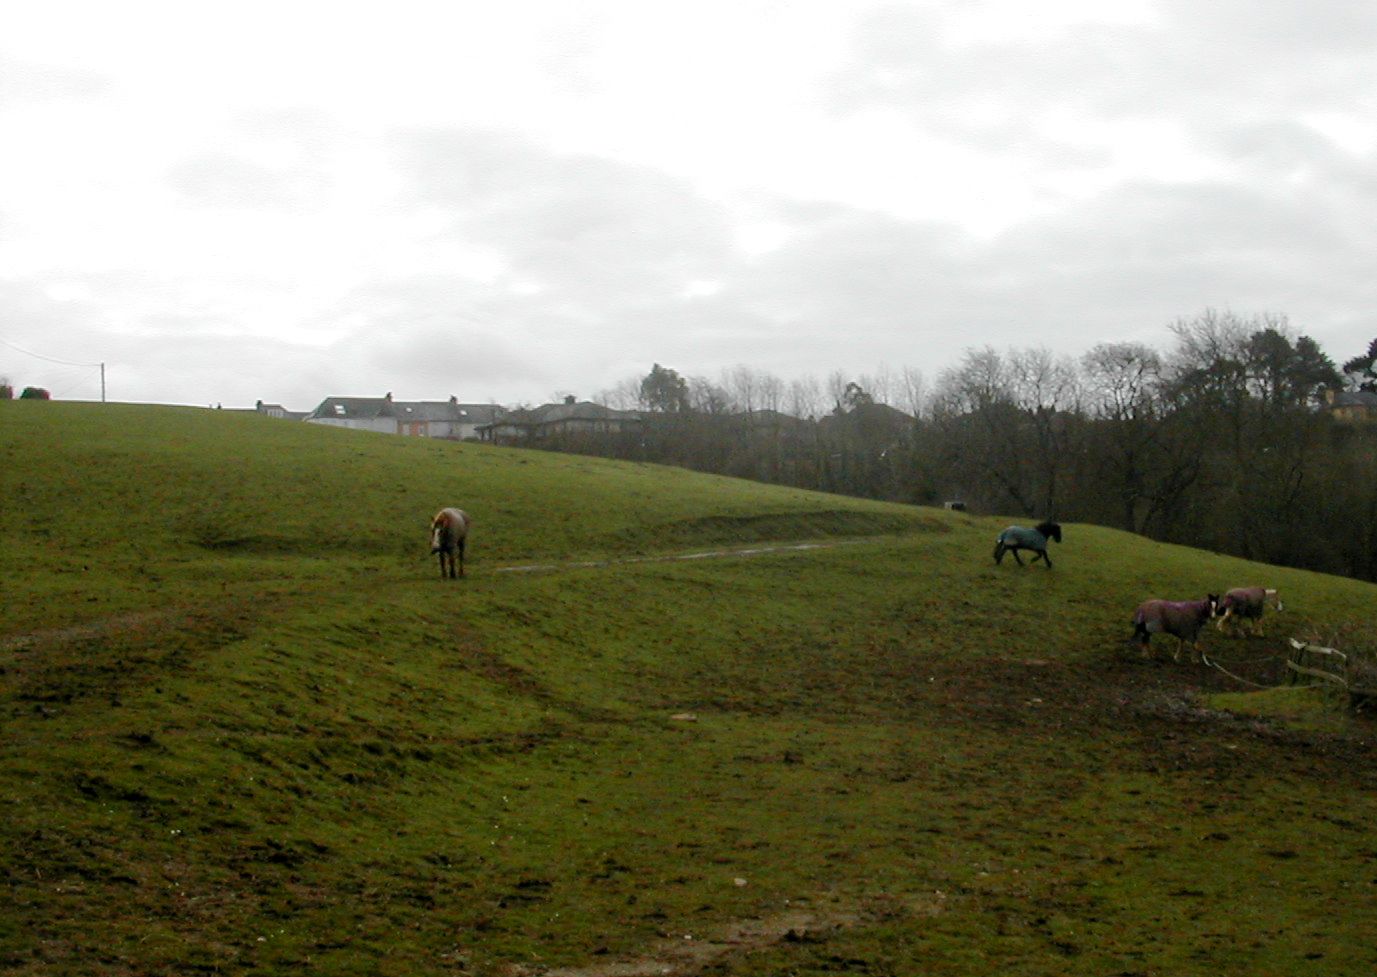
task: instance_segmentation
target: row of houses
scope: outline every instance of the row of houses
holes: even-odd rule
[[[361,430],[421,437],[484,441],[508,444],[574,436],[633,433],[641,430],[645,420],[639,412],[618,410],[567,396],[562,403],[510,410],[494,404],[465,404],[452,397],[447,401],[395,401],[390,392],[382,397],[327,397],[315,410],[305,413],[288,411],[280,405],[257,402],[256,411],[269,416]],[[1338,420],[1354,423],[1377,422],[1377,394],[1368,391],[1352,392],[1328,391],[1323,407]],[[773,411],[752,411],[744,418],[750,426],[768,425],[774,428],[800,423],[796,418]],[[885,427],[913,421],[908,415],[883,405],[873,405],[880,418],[857,417]]]
[[[465,404],[452,397],[447,401],[398,401],[389,393],[382,397],[328,397],[310,413],[292,412],[277,404],[257,403],[255,411],[266,416],[345,428],[420,437],[510,443],[581,434],[613,434],[639,430],[643,420],[637,412],[617,410],[569,397],[562,402],[529,409],[506,409],[494,404]]]

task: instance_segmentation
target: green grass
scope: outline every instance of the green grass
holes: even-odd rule
[[[357,434],[205,410],[0,403],[0,689],[1,971],[18,974],[503,974],[658,957],[748,921],[818,916],[812,929],[754,940],[701,966],[713,974],[1219,974],[1372,972],[1377,874],[1369,721],[1311,701],[1278,705],[1205,668],[1139,660],[1125,645],[1132,606],[1147,596],[1186,598],[1254,581],[1280,587],[1288,606],[1263,639],[1230,642],[1211,630],[1205,646],[1229,662],[1277,652],[1286,633],[1362,633],[1377,606],[1374,586],[1234,560],[1086,526],[1069,526],[1053,570],[993,565],[989,552],[1002,520],[838,498],[642,465]],[[475,517],[468,580],[443,583],[424,546],[429,514],[454,503]],[[836,545],[683,561],[638,558],[803,540]],[[1298,710],[1308,726],[1255,718]]]

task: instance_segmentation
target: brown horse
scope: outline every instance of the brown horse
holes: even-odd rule
[[[463,510],[451,507],[440,510],[433,518],[431,524],[431,553],[439,555],[440,570],[442,579],[447,576],[451,579],[464,576],[464,561],[466,542],[471,520]],[[456,554],[457,558],[457,575],[456,570]]]

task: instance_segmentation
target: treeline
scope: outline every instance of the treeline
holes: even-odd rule
[[[1252,559],[1377,580],[1377,412],[1366,422],[1344,422],[1322,407],[1335,390],[1377,392],[1377,342],[1339,367],[1309,337],[1294,334],[1283,317],[1210,312],[1172,325],[1175,346],[1163,352],[1139,343],[1101,343],[1074,360],[1039,349],[973,349],[930,385],[914,368],[857,379],[783,381],[758,370],[739,367],[712,383],[662,366],[599,397],[611,406],[645,411],[640,434],[570,439],[551,447],[680,465],[698,470],[847,494],[927,505],[960,499],[973,511],[1094,523]]]

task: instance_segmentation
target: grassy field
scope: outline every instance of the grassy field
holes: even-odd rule
[[[1295,633],[1372,648],[1377,586],[1169,547],[1093,526],[1068,526],[1053,569],[992,564],[993,536],[1009,520],[894,506],[596,459],[366,435],[206,410],[17,402],[0,404],[0,972],[19,975],[346,974],[622,975],[935,974],[1007,975],[1366,974],[1376,971],[1377,798],[1371,723],[1307,692],[1263,693],[1202,666],[1141,659],[1126,645],[1132,608],[1149,595],[1183,599],[1245,583],[1279,587],[1288,606],[1262,639],[1228,640],[1211,628],[1205,646],[1248,680],[1272,685],[1283,638]],[[428,516],[452,503],[474,515],[468,580],[444,583],[425,547]]]

